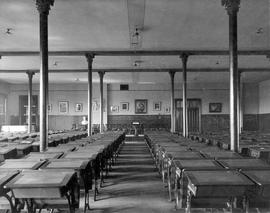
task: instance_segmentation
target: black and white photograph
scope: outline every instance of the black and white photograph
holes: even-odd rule
[[[270,0],[0,0],[0,213],[184,213],[270,213]]]

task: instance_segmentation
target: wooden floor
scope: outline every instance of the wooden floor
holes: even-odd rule
[[[129,213],[149,213],[153,212],[158,213],[164,213],[175,212],[173,203],[168,202],[168,196],[154,163],[148,148],[144,141],[132,141],[130,142],[126,142],[121,150],[113,169],[109,174],[109,176],[105,181],[104,188],[101,189],[101,193],[98,197],[98,201],[93,202],[91,198],[91,210],[88,212],[97,213],[127,212]]]

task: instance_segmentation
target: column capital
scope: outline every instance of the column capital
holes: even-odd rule
[[[91,53],[86,53],[85,56],[87,60],[87,62],[92,64],[93,60],[95,56],[95,55]]]
[[[174,71],[169,71],[169,76],[170,74],[171,78],[174,78],[176,72]]]
[[[230,15],[234,13],[237,13],[239,11],[240,5],[240,0],[222,0],[222,6],[224,6],[227,11],[228,14]]]
[[[186,64],[189,56],[187,53],[184,53],[180,55],[180,59],[181,58],[183,63]]]
[[[49,13],[50,7],[53,6],[54,2],[54,0],[36,0],[36,5],[38,10],[40,14],[44,13],[48,15]]]
[[[33,77],[34,74],[35,76],[35,72],[33,71],[27,71],[26,73],[30,79],[31,78]]]
[[[98,73],[101,79],[102,78],[103,78],[105,74],[105,71],[98,71]]]

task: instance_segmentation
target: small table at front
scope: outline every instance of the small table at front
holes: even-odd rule
[[[10,205],[10,208],[12,213],[16,212],[16,210],[17,200],[15,199],[13,204],[13,200],[12,197],[7,194],[11,191],[3,186],[6,184],[11,180],[17,175],[19,174],[19,171],[15,170],[11,171],[7,170],[0,170],[0,197],[5,197],[8,201]]]
[[[45,163],[42,167],[42,170],[47,170],[56,172],[59,171],[63,171],[69,169],[75,170],[79,179],[79,183],[82,189],[83,187],[85,191],[85,199],[84,212],[86,212],[86,208],[90,209],[89,202],[89,191],[92,187],[92,174],[91,161],[87,159],[72,159],[67,158],[63,159],[51,159]]]
[[[76,172],[72,171],[59,171],[59,172],[44,170],[45,171],[27,170],[29,171],[24,171],[18,175],[8,183],[6,185],[7,188],[12,190],[15,197],[22,200],[26,202],[28,213],[35,213],[37,209],[42,209],[46,208],[51,209],[55,209],[68,208],[70,213],[75,213],[75,209],[79,207],[79,185],[77,179]]]
[[[220,170],[218,171],[185,171],[184,174],[187,178],[188,182],[187,197],[187,203],[186,212],[190,213],[192,200],[194,198],[202,198],[209,199],[224,198],[230,201],[231,205],[231,212],[233,207],[234,202],[237,197],[243,197],[243,208],[246,209],[246,205],[247,201],[246,196],[250,188],[254,187],[255,184],[245,176],[237,171]]]
[[[185,175],[184,177],[184,171],[207,171],[220,170],[224,170],[215,160],[207,159],[202,159],[198,158],[196,159],[188,159],[178,160],[172,161],[171,170],[172,176],[174,176],[174,183],[175,189],[174,187],[175,196],[175,200],[176,208],[182,208],[185,204],[184,200],[186,200],[184,198],[187,193],[187,180]],[[171,199],[171,194],[170,197]]]

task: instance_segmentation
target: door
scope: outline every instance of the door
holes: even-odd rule
[[[20,95],[19,98],[19,125],[27,125],[28,123],[28,96],[26,95]],[[32,110],[32,126],[33,124],[36,128],[38,124],[38,97],[37,95],[33,95]]]
[[[187,100],[187,104],[188,110],[187,108],[188,124],[188,131],[191,132],[200,132],[201,126],[200,124],[201,120],[201,100],[199,99],[189,99]],[[175,126],[177,132],[182,132],[183,130],[183,115],[182,100],[180,99],[175,99],[175,123],[176,121]]]

